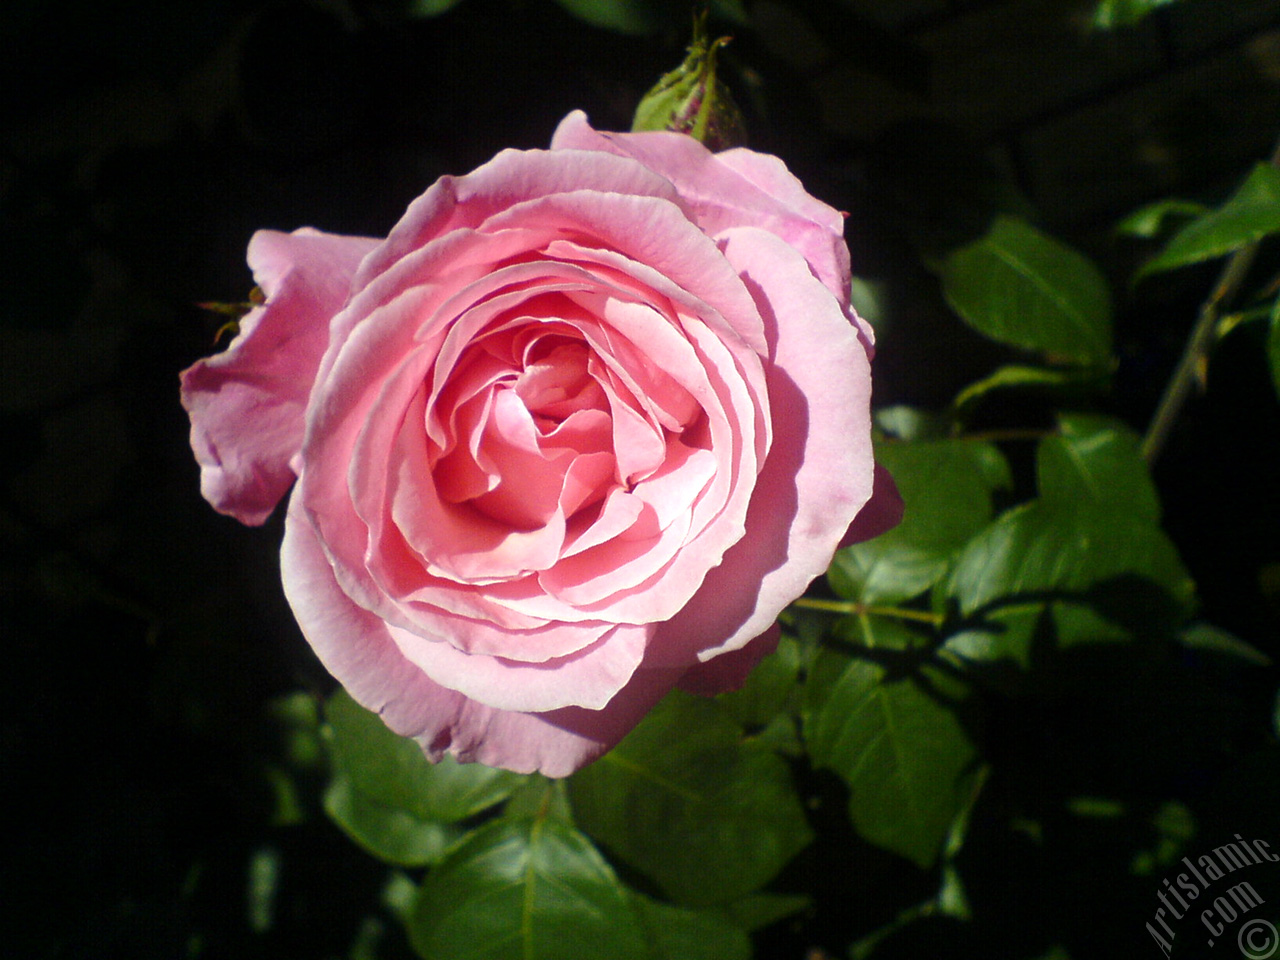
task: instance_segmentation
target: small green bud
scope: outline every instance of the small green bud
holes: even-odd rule
[[[666,74],[644,97],[637,108],[632,125],[632,132],[662,130],[687,133],[714,151],[745,144],[747,139],[744,120],[728,89],[716,76],[717,51],[731,40],[725,36],[709,43],[707,37],[707,11],[705,7],[694,18],[693,38],[683,63],[676,69]]]

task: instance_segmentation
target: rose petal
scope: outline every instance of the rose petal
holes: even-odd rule
[[[254,526],[263,523],[296,478],[289,463],[302,446],[305,405],[328,339],[328,322],[345,302],[353,275],[361,259],[377,244],[376,240],[327,234],[305,228],[290,234],[259,230],[249,244],[248,259],[256,280],[267,296],[266,304],[250,311],[240,322],[240,331],[226,351],[197,362],[182,373],[182,402],[191,419],[191,445],[201,469],[201,492],[215,509]]]
[[[751,226],[769,230],[803,253],[815,273],[844,306],[848,305],[850,271],[848,249],[843,240],[843,219],[836,210],[809,195],[780,159],[741,148],[714,154],[692,137],[668,132],[618,133],[594,131],[581,111],[573,111],[561,123],[553,136],[552,148],[595,149],[636,159],[669,180],[693,212],[695,221],[708,235],[715,236],[732,227]]]
[[[743,538],[725,554],[722,564],[710,572],[697,595],[661,629],[654,643],[675,662],[692,647],[702,661],[746,644],[769,628],[781,610],[804,591],[810,581],[825,571],[840,540],[873,491],[873,460],[870,437],[870,374],[866,350],[835,297],[809,272],[806,262],[795,250],[767,231],[745,228],[727,232],[723,251],[756,294],[771,340],[771,362],[766,371],[775,425],[774,442],[757,482]]]
[[[875,538],[898,525],[903,517],[904,505],[893,478],[886,468],[877,463],[874,472],[872,497],[857,515],[839,543],[840,548]]]
[[[541,714],[498,710],[472,700],[433,681],[403,656],[381,619],[356,606],[338,587],[326,556],[306,516],[291,505],[282,548],[282,569],[285,592],[304,634],[326,668],[360,704],[379,714],[396,733],[415,738],[435,761],[448,752],[463,761],[473,761],[525,773],[539,771],[550,777],[566,776],[610,748],[670,689],[680,671],[641,668],[624,690],[601,711],[572,707]]]

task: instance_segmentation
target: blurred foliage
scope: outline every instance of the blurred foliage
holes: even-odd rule
[[[847,212],[859,297],[877,326],[878,457],[895,473],[909,510],[900,529],[838,553],[826,579],[785,616],[783,642],[740,691],[709,701],[673,695],[609,756],[563,783],[450,764],[435,767],[338,692],[308,651],[279,592],[279,520],[252,532],[214,515],[199,498],[174,373],[210,348],[222,320],[195,305],[245,296],[244,241],[259,226],[381,234],[438,174],[464,172],[505,146],[544,146],[559,117],[581,106],[600,128],[626,129],[641,94],[680,59],[690,22],[686,3],[482,0],[198,1],[180,6],[121,0],[104,4],[9,4],[0,140],[4,307],[0,314],[2,617],[11,656],[0,756],[16,811],[6,943],[16,956],[152,958],[620,956],[738,960],[747,957],[1131,957],[1154,948],[1145,927],[1178,863],[1240,835],[1280,842],[1280,497],[1280,410],[1279,191],[1269,155],[1280,110],[1279,10],[1256,0],[721,1],[711,4],[712,32],[734,35],[721,64],[758,148],[781,155],[812,192]],[[1197,387],[1154,466],[1140,443],[1183,342],[1236,256],[1249,261],[1196,361]],[[1272,901],[1280,876],[1259,864],[1249,878]],[[1194,957],[1202,946],[1184,924],[1171,954]]]

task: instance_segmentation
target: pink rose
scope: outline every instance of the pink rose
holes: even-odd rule
[[[684,134],[601,134],[577,111],[563,120],[548,151],[505,151],[466,177],[444,177],[414,202],[384,242],[323,234],[259,232],[248,255],[267,302],[248,315],[230,349],[185,371],[182,386],[205,495],[219,511],[260,524],[296,476],[281,556],[286,593],[308,642],[352,696],[437,759],[445,753],[509,769],[565,776],[614,745],[673,685],[710,693],[736,686],[776,641],[775,618],[826,566],[846,535],[866,538],[895,523],[901,508],[891,482],[873,468],[869,418],[871,331],[848,304],[849,262],[839,213],[809,195],[778,159],[739,148],[715,155]]]

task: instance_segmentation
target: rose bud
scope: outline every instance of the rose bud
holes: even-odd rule
[[[685,59],[679,67],[665,75],[642,99],[635,112],[632,131],[670,131],[688,134],[714,151],[747,144],[747,137],[744,119],[729,90],[717,75],[717,52],[730,41],[727,36],[708,43],[706,27],[707,14],[705,9],[694,18],[694,34]]]

